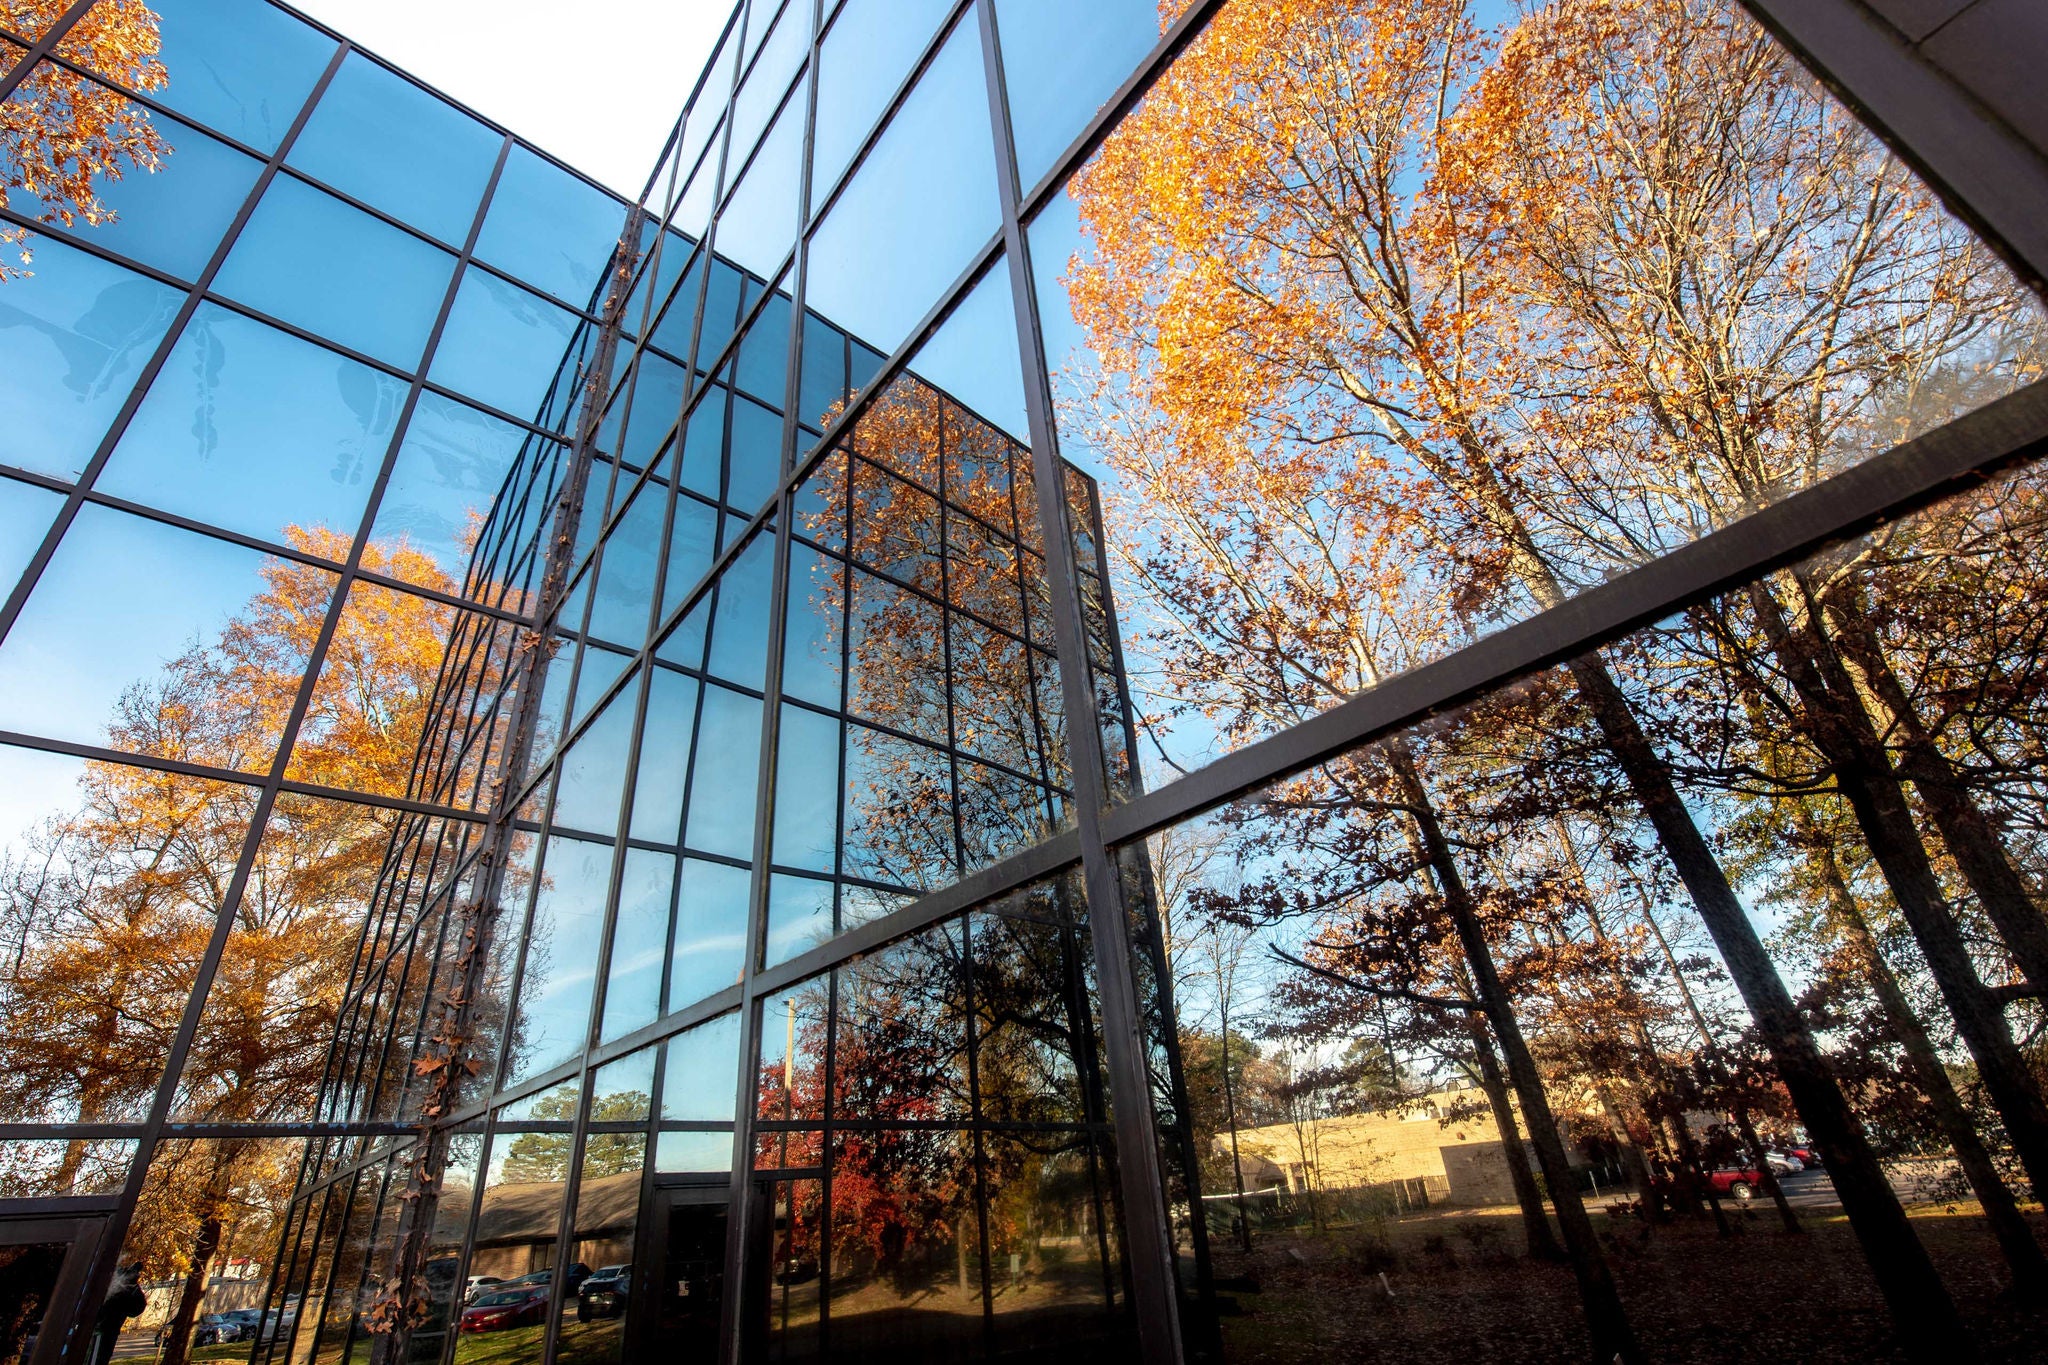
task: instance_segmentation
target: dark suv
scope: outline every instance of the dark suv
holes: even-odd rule
[[[619,1316],[625,1311],[631,1269],[629,1265],[614,1265],[600,1268],[585,1279],[578,1292],[577,1317],[582,1322]]]

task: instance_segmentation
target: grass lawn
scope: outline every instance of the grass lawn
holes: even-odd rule
[[[1433,1210],[1377,1226],[1260,1234],[1249,1260],[1224,1238],[1215,1239],[1217,1275],[1256,1283],[1257,1290],[1225,1289],[1242,1311],[1222,1319],[1227,1358],[1233,1364],[1330,1360],[1547,1362],[1585,1359],[1587,1341],[1569,1268],[1521,1258],[1520,1224],[1514,1210]],[[1765,1210],[1737,1215],[1735,1235],[1724,1239],[1705,1220],[1654,1227],[1597,1217],[1628,1312],[1649,1356],[1663,1365],[1770,1365],[1905,1361],[1890,1336],[1888,1317],[1844,1217],[1807,1213],[1805,1235],[1788,1235]],[[1989,1362],[2048,1360],[2048,1304],[2020,1304],[2007,1294],[1995,1244],[1972,1205],[1916,1209],[1913,1220]]]

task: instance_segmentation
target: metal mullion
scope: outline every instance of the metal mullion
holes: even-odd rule
[[[728,1234],[724,1258],[727,1284],[732,1287],[721,1307],[719,1359],[737,1363],[743,1349],[746,1248],[753,1233],[753,1124],[759,1107],[754,1096],[760,1041],[758,977],[768,930],[780,712],[787,622],[794,449],[804,327],[807,262],[803,233],[810,214],[809,172],[814,150],[820,9],[815,0],[809,7],[804,57],[792,83],[801,82],[804,120],[798,166],[797,233],[788,264],[769,274],[751,317],[744,315],[726,347],[736,359],[727,404],[737,401],[736,357],[747,333],[764,313],[784,270],[789,271],[791,323],[787,340],[776,494],[753,520],[774,516],[768,638],[766,648],[745,954],[742,964],[739,1054],[741,1077],[735,1098],[733,1179],[728,1194]],[[786,91],[762,129],[756,155],[796,96]],[[720,500],[729,506],[731,423],[728,406]],[[756,533],[751,524],[732,544],[728,568]],[[778,22],[796,22],[799,0],[788,0]],[[833,1004],[828,984],[827,1062],[830,1066]],[[829,1308],[821,1292],[821,1332]],[[834,882],[834,921],[839,896]],[[829,1118],[829,1092],[823,1106]],[[829,1168],[829,1151],[820,1155]]]
[[[1136,999],[1129,929],[1114,858],[1102,840],[1101,815],[1107,803],[1104,768],[1067,505],[1029,251],[1019,212],[1014,146],[992,5],[978,9],[998,179],[1030,430],[1035,483],[1068,720],[1070,762],[1074,772],[1075,809],[1097,971],[1097,995],[1104,1022],[1104,1050],[1117,1133],[1119,1181],[1124,1191],[1125,1245],[1131,1266],[1140,1354],[1146,1361],[1166,1365],[1184,1358],[1173,1243],[1154,1125],[1140,1003]]]
[[[1637,629],[1809,556],[1824,547],[1982,486],[2002,471],[2048,453],[2048,380],[2040,380],[1924,435],[1860,462],[1780,501],[1429,663],[1417,667],[1268,738],[1232,752],[1175,781],[1114,808],[1104,816],[1105,836],[1118,843],[1136,839],[1462,704],[1548,667],[1614,642]]]
[[[859,171],[916,85],[954,31],[963,12],[969,8],[973,0],[956,0],[949,11],[942,16],[925,48],[918,54],[907,74],[887,101],[840,173],[826,191],[805,225],[805,238],[831,211],[840,196]],[[822,55],[823,40],[831,32],[829,27],[817,36],[817,54]],[[807,158],[805,180],[808,188],[810,166]]]
[[[96,0],[73,0],[72,4],[58,16],[38,39],[27,45],[24,54],[4,76],[0,76],[0,101],[5,101],[42,59],[52,54],[59,43],[93,6]]]

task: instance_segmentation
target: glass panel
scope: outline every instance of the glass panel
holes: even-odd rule
[[[626,208],[619,200],[517,144],[508,157],[475,249],[477,257],[577,308],[595,310],[594,296],[623,232]]]
[[[634,848],[627,851],[620,887],[599,1040],[609,1041],[653,1021],[658,1015],[666,942],[676,870],[674,855]]]
[[[748,516],[756,512],[775,494],[781,469],[782,417],[744,397],[734,396],[730,418],[730,444],[726,502]],[[752,332],[746,342],[752,344]]]
[[[711,637],[707,669],[715,678],[758,689],[764,682],[767,646],[773,620],[772,602],[774,542],[772,530],[764,529],[745,547],[720,576],[717,586],[718,604]]]
[[[1088,1004],[1093,988],[1091,951],[1085,919],[1085,901],[1077,874],[1072,872],[1014,894],[972,920],[977,1081],[984,1120],[1011,1123],[1082,1123],[1105,1112],[1101,1084],[1092,1059],[1100,1050]]]
[[[832,1269],[827,1309],[834,1350],[864,1355],[893,1351],[915,1352],[918,1359],[965,1360],[980,1356],[985,1330],[973,1136],[960,1132],[885,1128],[875,1132],[846,1131],[833,1137]],[[861,1237],[858,1231],[869,1218],[887,1218],[902,1232],[886,1239]]]
[[[563,1365],[609,1365],[622,1357],[631,1280],[631,1266],[648,1142],[645,1131],[591,1133],[586,1141],[575,1199],[555,1360]],[[647,1101],[646,1090],[615,1089],[610,1093],[594,1090],[591,1121],[630,1117],[626,1111],[637,1102],[643,1117]],[[601,1084],[609,1074],[629,1066],[645,1070],[651,1082],[652,1051],[638,1058],[605,1068],[596,1079]],[[621,1077],[615,1085],[631,1085],[632,1079]]]
[[[771,1270],[767,1292],[767,1338],[764,1359],[773,1362],[824,1359],[819,1349],[824,1281],[820,1273],[825,1260],[825,1206],[823,1181],[807,1180],[765,1182],[765,1192]],[[798,1164],[817,1165],[815,1158]]]
[[[667,485],[651,479],[640,488],[606,538],[586,629],[591,635],[636,649],[647,637],[652,596],[657,582],[668,491]]]
[[[60,494],[12,479],[0,479],[0,601],[12,593],[64,502]]]
[[[746,868],[688,857],[683,861],[675,923],[667,1007],[673,1011],[736,984],[741,979],[748,919],[749,874]]]
[[[825,1095],[825,1072],[829,1008],[829,978],[820,976],[761,1002],[759,1062],[757,1074],[756,1117],[764,1123],[823,1119]],[[761,1132],[756,1165],[789,1166],[790,1134],[775,1132]]]
[[[955,920],[871,954],[838,972],[838,1023],[833,1036],[833,1116],[896,1123],[966,1119],[973,1113],[967,1050],[967,992],[963,923]]]
[[[33,1198],[118,1195],[127,1183],[137,1143],[132,1140],[29,1140],[0,1141],[0,1198]]]
[[[799,543],[792,543],[790,554],[788,623],[786,629],[782,681],[783,694],[838,711],[841,703],[840,666],[843,635],[844,565],[835,558],[829,558]]]
[[[1159,41],[1163,16],[1173,14],[1148,0],[994,0],[1020,185],[1027,190],[1050,170],[1054,161]]]
[[[215,305],[203,305],[187,326],[96,484],[100,490],[272,541],[291,542],[325,530],[352,534],[388,446],[406,394],[404,382]]]
[[[719,217],[715,245],[720,255],[764,277],[782,265],[794,242],[797,228],[805,105],[799,92],[784,108]]]
[[[776,873],[770,877],[767,930],[762,967],[775,966],[817,946],[833,935],[834,885],[828,881]]]
[[[822,200],[934,34],[939,20],[949,7],[945,0],[853,0],[834,21],[821,47],[811,185],[813,203],[822,205]]]
[[[344,61],[291,150],[288,164],[458,247],[466,238],[502,140],[500,135],[396,73],[355,52]]]
[[[644,723],[630,824],[631,837],[672,845],[678,838],[696,717],[698,682],[664,668],[654,668]]]
[[[1087,1138],[1079,1134],[988,1134],[983,1137],[992,1328],[1000,1340],[1024,1333],[1045,1344],[1110,1342],[1135,1350],[1133,1323],[1115,1311],[1116,1233],[1109,1225],[1117,1209],[1104,1164],[1092,1156]]]
[[[389,543],[402,537],[406,548],[433,561],[438,575],[461,584],[478,536],[501,495],[519,496],[506,482],[524,443],[532,438],[521,430],[438,394],[420,393],[377,513],[372,538]]]
[[[911,358],[906,368],[964,407],[960,416],[1002,429],[1019,441],[1030,441],[1009,269],[1006,260],[1000,256],[932,336]]]
[[[146,1116],[160,1082],[166,1054],[188,1004],[194,974],[215,927],[257,801],[254,789],[106,763],[0,748],[0,772],[7,794],[0,824],[0,931],[7,935],[9,970],[0,980],[0,1007],[9,1023],[0,1040],[0,1103],[15,1122],[137,1122]],[[31,1168],[34,1180],[55,1192],[100,1180],[94,1170],[115,1155],[81,1144]],[[248,1075],[224,1079],[226,1087],[246,1100],[262,1096],[264,1078]],[[331,1034],[333,999],[311,1012],[312,1030]]]
[[[456,619],[455,610],[424,598],[359,580],[349,590],[286,768],[287,779],[395,798],[407,796],[418,767],[420,744]],[[279,607],[293,607],[305,589],[324,597],[326,575],[274,561],[267,571],[272,598],[258,619],[289,640],[301,638],[308,651],[323,618],[286,616],[289,626],[278,624]],[[362,565],[369,570],[388,568],[387,551],[374,545],[365,547]],[[328,551],[345,552],[345,545],[336,542]]]
[[[807,306],[880,352],[893,351],[980,247],[996,234],[999,218],[981,58],[971,12],[956,28],[814,234],[810,247]]]
[[[1130,641],[1129,673],[1158,693],[1138,708],[1172,714],[1142,749],[1153,782],[1254,740],[1739,517],[2040,374],[2044,330],[2039,302],[1737,5],[1641,8],[1610,29],[1581,6],[1475,11],[1468,27],[1395,19],[1396,43],[1347,13],[1218,12],[1157,92],[1129,115],[1030,233],[1064,455],[1104,482],[1114,594],[1136,615],[1181,622],[1161,638]],[[1411,651],[1362,671],[1340,661],[1347,638],[1397,623]],[[1319,53],[1247,85],[1240,53]],[[1698,149],[1696,155],[1645,167],[1635,157],[1648,144]],[[1347,185],[1411,186],[1369,207]],[[1345,92],[1371,87],[1375,133]],[[1229,683],[1251,672],[1265,679],[1259,702]],[[1661,278],[1701,281],[1656,305]],[[1938,276],[1967,283],[1930,295],[1917,282]],[[1805,393],[1796,420],[1781,396]],[[1224,581],[1257,586],[1233,601]]]
[[[464,1282],[458,1279],[465,1235],[473,1211],[480,1171],[483,1139],[480,1133],[459,1132],[451,1137],[437,1195],[425,1263],[427,1320],[411,1332],[408,1355],[409,1365],[437,1365],[448,1332],[456,1327],[469,1302]]]
[[[34,250],[34,273],[0,281],[0,403],[9,417],[0,427],[0,461],[54,476],[74,478],[82,471],[175,315],[180,299],[171,289],[47,238],[31,235],[23,240]]]
[[[588,1035],[596,958],[601,943],[613,845],[552,836],[548,841],[526,943],[526,954],[517,996],[517,1020],[502,1089],[581,1053]]]
[[[610,836],[619,822],[619,805],[637,701],[637,688],[630,684],[607,703],[595,721],[577,737],[560,758],[560,771],[551,819],[554,826]]]
[[[333,588],[334,576],[111,510],[83,507],[0,649],[0,722],[5,728],[256,772],[269,770],[290,698],[299,685],[312,629],[298,615],[309,610],[317,621]]]
[[[543,426],[551,425],[539,416],[552,384],[556,384],[578,324],[573,316],[518,287],[478,270],[466,271],[431,366],[431,378],[513,416]],[[573,373],[561,381],[563,399],[573,383]]]
[[[717,686],[705,686],[685,840],[693,850],[742,859],[751,859],[755,818],[757,774],[760,766],[760,700]]]
[[[663,1120],[732,1122],[739,1076],[740,1014],[731,1013],[682,1033],[665,1044],[666,1056],[661,1114]]]
[[[262,0],[157,0],[162,60],[170,80],[152,94],[179,112],[267,154],[277,147],[335,50],[334,40]]]
[[[761,312],[750,325],[738,355],[736,377],[738,390],[779,413],[785,405],[785,391],[788,366],[790,298],[785,283],[779,280],[777,290],[766,300]]]
[[[801,707],[783,705],[779,727],[774,814],[773,861],[778,865],[827,873],[834,871],[840,785],[839,766],[842,727],[838,720]]]
[[[189,280],[197,278],[240,209],[262,164],[180,121],[158,115],[79,76],[46,64],[8,98],[9,119],[35,130],[35,139],[10,132],[10,159],[19,158],[16,174],[29,183],[7,188],[4,206],[122,255]],[[42,196],[28,186],[37,183],[56,188],[54,196]],[[61,120],[44,116],[43,110],[66,110]],[[73,151],[70,142],[84,139],[83,149]]]
[[[548,1319],[566,1182],[569,1175],[573,1137],[569,1132],[531,1131],[508,1126],[493,1133],[486,1182],[473,1235],[474,1243],[467,1269],[470,1276],[491,1276],[507,1283],[478,1298],[463,1314],[461,1328],[470,1342],[485,1332],[494,1358],[509,1362],[540,1361]],[[572,1092],[563,1111],[549,1116],[561,1120],[573,1116],[576,1099]]]
[[[397,367],[415,370],[452,275],[455,258],[286,175],[274,178],[214,281],[221,293]]]
[[[957,875],[950,764],[944,751],[861,725],[847,726],[843,864],[846,874],[929,892],[952,883]]]
[[[398,818],[374,806],[286,794],[280,795],[266,824],[212,982],[173,1105],[173,1118],[198,1122],[293,1122],[313,1119],[342,993],[363,934],[377,877]],[[211,885],[224,888],[233,880],[253,803],[244,798],[234,820],[220,820],[221,834],[195,853],[183,879],[191,893]],[[195,965],[212,931],[216,908],[201,893],[181,927],[185,958]],[[140,931],[161,950],[172,925],[127,927],[130,934]]]
[[[749,35],[749,44],[759,43],[762,51],[747,72],[734,104],[729,159],[731,167],[743,164],[772,113],[779,106],[803,58],[810,34],[810,9],[801,3],[785,4],[771,31],[763,28],[773,3],[758,7],[750,20],[755,32]],[[764,43],[758,35],[764,32],[768,35]]]

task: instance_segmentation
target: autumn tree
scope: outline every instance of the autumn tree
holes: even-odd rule
[[[1250,737],[1374,682],[1358,664],[1355,586],[1386,570],[1353,554],[1357,530],[1391,516],[1408,526],[1414,554],[1392,574],[1475,629],[1560,603],[1627,563],[1717,524],[1681,483],[1651,491],[1605,477],[1641,451],[1650,431],[1586,361],[1602,344],[1581,320],[1530,297],[1512,241],[1518,212],[1539,228],[1568,193],[1502,206],[1481,192],[1488,175],[1512,176],[1519,146],[1499,88],[1537,125],[1548,118],[1580,174],[1611,177],[1623,193],[1640,179],[1628,154],[1588,155],[1583,143],[1615,98],[1735,116],[1821,98],[1792,64],[1780,59],[1756,82],[1755,29],[1720,5],[1561,5],[1509,21],[1506,45],[1446,0],[1303,3],[1224,10],[1072,185],[1093,255],[1072,262],[1065,282],[1103,365],[1103,383],[1077,395],[1077,417],[1129,486],[1127,556],[1167,622],[1166,677],[1236,737]],[[1945,1341],[1960,1325],[1837,1081],[1679,785],[1640,688],[1605,655],[1584,655],[1565,666],[1609,771],[1621,777],[1614,813],[1638,812],[1693,904],[1828,1167],[1902,1331]],[[1765,203],[1812,171],[1796,115],[1779,120],[1779,154],[1761,158],[1698,136],[1673,140],[1674,156],[1731,154]],[[1762,349],[1781,319],[1802,317],[1788,282],[1764,278],[1721,323]],[[1583,64],[1506,61],[1521,38],[1580,11],[1593,15]],[[1807,254],[1887,268],[1853,236],[1798,236]],[[1691,85],[1680,100],[1654,63],[1627,64],[1671,48]],[[1610,431],[1643,433],[1602,462],[1583,455]],[[1644,236],[1630,244],[1652,274],[1663,238]],[[1874,205],[1882,223],[1911,215],[1900,198]],[[1611,553],[1635,531],[1637,558]],[[1689,184],[1724,187],[1698,167]],[[1619,57],[1598,44],[1623,33]]]
[[[5,871],[0,910],[16,954],[0,985],[8,1067],[0,1085],[9,1113],[98,1122],[138,1118],[149,1109],[201,963],[224,915],[229,926],[173,1103],[181,1121],[275,1123],[311,1113],[364,916],[397,817],[377,806],[284,793],[277,798],[240,885],[236,878],[257,806],[256,788],[123,763],[97,760],[84,765],[75,810],[52,816]],[[200,642],[124,692],[107,727],[110,747],[184,763],[247,771],[267,768],[312,656],[335,586],[331,572],[281,557],[262,566],[263,588],[211,641]],[[446,629],[447,609],[420,597],[368,591],[345,604],[289,767],[295,776],[375,795],[402,793]],[[237,1207],[281,1199],[293,1172],[270,1143],[224,1139],[193,1146],[147,1185],[134,1236],[189,1274],[175,1310],[170,1359],[182,1359],[210,1260],[222,1247]],[[419,553],[402,543],[366,547],[366,569],[422,571]],[[347,538],[320,528],[292,528],[285,538],[303,553],[341,557]],[[53,1193],[69,1188],[88,1145],[76,1143],[50,1178]]]
[[[100,195],[103,184],[134,171],[154,173],[173,150],[144,107],[65,66],[44,61],[0,107],[0,204],[46,223],[99,225],[114,221],[116,214]],[[161,60],[158,16],[140,0],[106,0],[91,7],[57,43],[57,55],[137,91],[158,91],[169,81]],[[61,0],[16,0],[6,8],[6,28],[24,37],[40,37],[70,7]],[[17,262],[0,261],[0,282],[30,274],[33,254],[27,228],[0,222],[0,250],[12,250]],[[11,65],[19,52],[0,42],[0,68]]]

